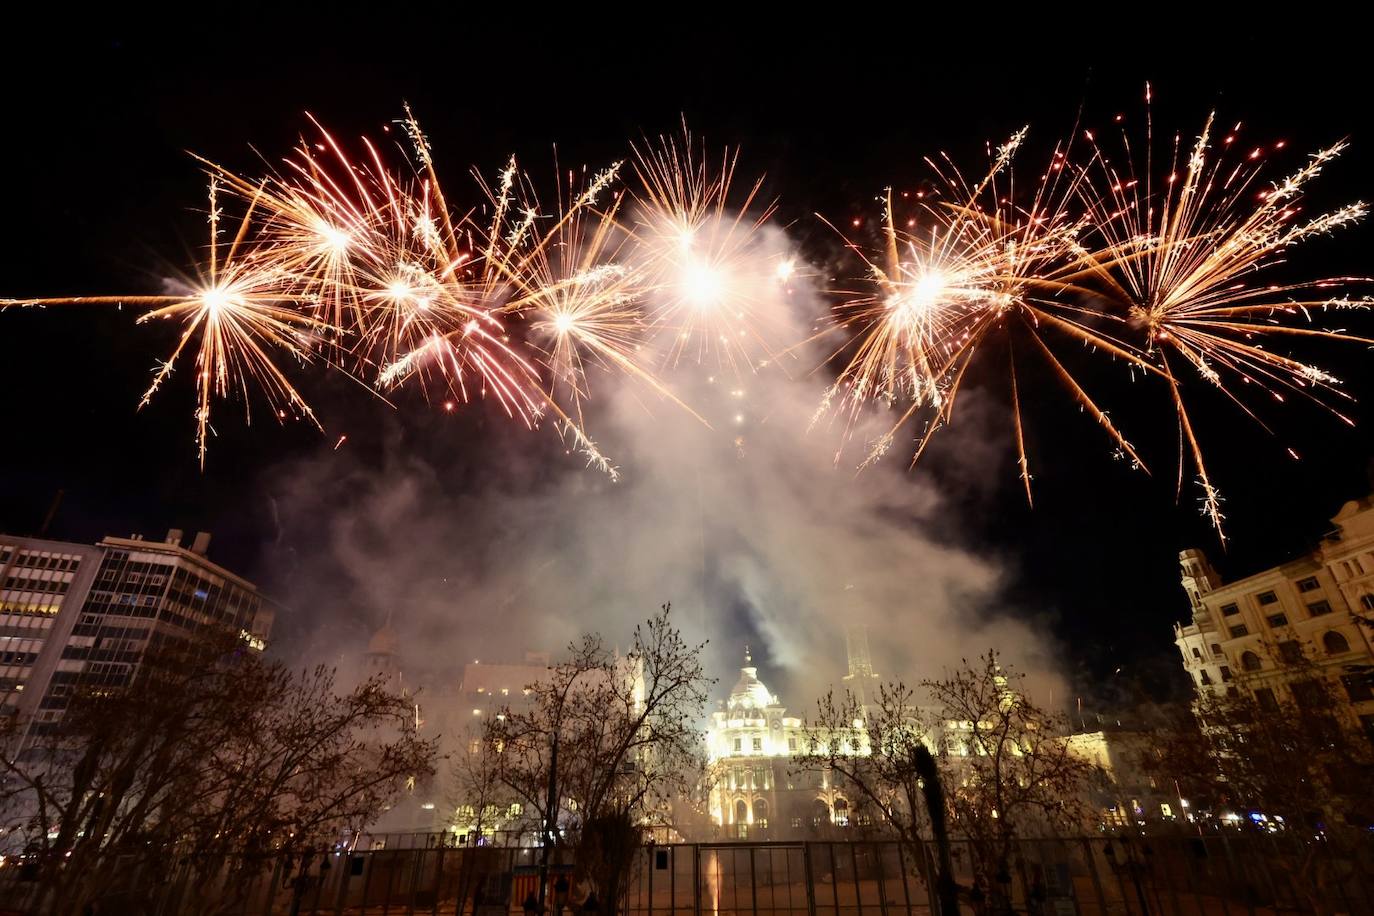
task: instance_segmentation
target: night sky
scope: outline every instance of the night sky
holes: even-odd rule
[[[626,140],[675,129],[681,116],[713,145],[741,145],[741,175],[766,174],[765,196],[779,199],[779,220],[818,263],[839,257],[834,235],[813,215],[874,218],[883,186],[912,186],[929,175],[920,157],[943,150],[977,164],[984,147],[1029,122],[1031,147],[1042,154],[1075,123],[1106,125],[1119,109],[1139,113],[1145,81],[1154,85],[1154,123],[1191,141],[1210,107],[1256,142],[1282,137],[1304,152],[1349,136],[1354,148],[1314,183],[1313,206],[1374,198],[1374,119],[1367,56],[1281,23],[1231,24],[1178,36],[1165,23],[1097,34],[1018,23],[953,27],[912,20],[808,23],[799,5],[786,23],[720,20],[717,13],[636,36],[616,20],[498,21],[405,14],[402,20],[240,16],[268,30],[257,34],[224,21],[176,34],[130,22],[0,39],[5,64],[0,296],[158,292],[161,277],[194,264],[204,238],[204,181],[188,150],[248,174],[288,151],[312,112],[338,134],[378,133],[411,102],[452,186],[475,164],[489,174],[513,151],[527,163],[572,162],[600,163],[624,155]],[[1027,509],[1007,451],[1000,472],[971,481],[957,453],[937,448],[926,471],[942,481],[951,505],[950,538],[1001,558],[1016,571],[1007,600],[1042,612],[1086,682],[1141,682],[1157,694],[1178,688],[1171,624],[1188,613],[1177,579],[1177,550],[1202,545],[1227,576],[1246,574],[1311,546],[1343,502],[1369,492],[1373,386],[1365,350],[1322,350],[1357,398],[1355,430],[1312,408],[1289,405],[1271,437],[1218,399],[1199,398],[1197,420],[1226,504],[1231,542],[1225,553],[1198,513],[1192,488],[1175,503],[1174,429],[1167,411],[1138,415],[1156,474],[1148,478],[1111,461],[1099,430],[1050,389],[1029,408],[1037,506]],[[312,376],[304,385],[329,431],[258,421],[247,431],[233,407],[221,407],[206,469],[195,461],[188,369],[147,410],[135,410],[150,369],[174,344],[172,329],[135,328],[128,309],[54,309],[0,314],[0,531],[34,533],[58,489],[66,494],[48,535],[83,540],[138,531],[156,537],[169,527],[213,529],[212,558],[251,577],[266,576],[274,525],[262,482],[293,457],[326,453],[341,433],[364,462],[390,441],[443,460],[455,487],[482,486],[484,438],[527,436],[476,409],[460,419],[438,417],[417,400],[394,412],[359,395],[349,382]],[[1370,273],[1368,225],[1307,245],[1294,260],[1302,276]],[[648,25],[648,9],[625,20]],[[1350,322],[1369,334],[1374,318]],[[1005,415],[989,429],[1005,436]]]

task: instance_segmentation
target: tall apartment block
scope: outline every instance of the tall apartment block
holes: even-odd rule
[[[59,721],[77,684],[120,685],[128,682],[150,648],[171,640],[188,641],[211,630],[238,635],[251,650],[262,651],[269,636],[274,616],[255,585],[206,558],[210,535],[199,532],[189,546],[182,546],[183,532],[173,529],[163,541],[109,537],[91,545],[0,534],[0,714],[18,715],[40,731]]]

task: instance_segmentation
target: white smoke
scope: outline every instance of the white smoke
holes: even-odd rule
[[[303,545],[284,602],[310,621],[305,638],[313,651],[335,660],[363,650],[368,630],[391,613],[410,667],[455,680],[464,661],[516,657],[525,647],[556,650],[582,631],[599,631],[610,641],[626,642],[635,624],[668,600],[690,638],[711,640],[707,661],[728,688],[748,640],[762,676],[790,707],[802,712],[845,670],[844,624],[867,623],[878,673],[913,682],[994,646],[1029,673],[1054,677],[1051,648],[1028,614],[999,606],[1002,563],[960,546],[960,520],[924,474],[908,471],[901,438],[886,460],[856,474],[857,454],[836,456],[844,423],[810,423],[834,369],[822,364],[834,340],[804,351],[774,352],[762,368],[734,370],[684,355],[663,377],[710,425],[632,380],[596,372],[587,414],[589,431],[622,472],[616,484],[567,455],[556,468],[491,444],[490,464],[501,469],[474,486],[447,481],[445,469],[393,445],[379,466],[354,465],[340,477],[337,453],[285,469],[276,488],[287,542]],[[818,281],[797,278],[755,286],[752,304],[779,343],[807,339],[824,307]],[[796,256],[783,232],[766,228],[750,248],[761,275],[776,276],[776,264]],[[966,474],[992,463],[985,442],[969,442]],[[868,418],[852,431],[858,444],[887,430],[882,418]],[[453,449],[484,449],[489,444],[465,439]]]

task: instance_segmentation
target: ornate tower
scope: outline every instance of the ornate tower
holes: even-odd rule
[[[1181,583],[1189,597],[1195,616],[1204,611],[1203,596],[1214,590],[1222,584],[1219,576],[1202,550],[1193,548],[1180,551]]]
[[[876,701],[881,680],[873,669],[868,638],[868,627],[859,623],[845,626],[845,636],[848,665],[848,673],[843,679],[846,687],[864,707]]]
[[[373,634],[364,657],[364,677],[384,676],[392,687],[399,686],[400,670],[398,654],[399,646],[398,638],[392,624],[392,615],[389,611],[384,625]]]

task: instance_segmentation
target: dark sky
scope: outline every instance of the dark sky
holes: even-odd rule
[[[1256,140],[1282,137],[1303,151],[1349,136],[1354,149],[1316,184],[1315,204],[1374,198],[1374,121],[1366,56],[1319,29],[1233,22],[1177,35],[1167,23],[1096,29],[1051,22],[935,23],[837,8],[816,19],[799,5],[770,19],[726,20],[704,8],[683,24],[649,23],[650,11],[585,19],[430,17],[408,7],[396,19],[247,14],[180,31],[128,21],[83,29],[11,30],[0,42],[4,52],[0,296],[157,291],[161,276],[194,263],[203,235],[203,179],[186,150],[251,173],[257,148],[272,159],[288,151],[311,111],[340,135],[379,131],[408,99],[422,120],[451,184],[475,164],[490,174],[511,151],[538,162],[556,142],[563,162],[602,162],[624,154],[626,140],[675,128],[680,116],[713,143],[742,145],[744,173],[764,173],[791,233],[820,258],[834,257],[833,236],[813,217],[872,213],[876,193],[926,176],[920,157],[941,150],[976,157],[1026,122],[1041,153],[1083,113],[1083,124],[1105,124],[1117,110],[1139,111],[1144,82],[1153,84],[1155,123],[1192,137],[1211,106]],[[1007,600],[1046,609],[1075,666],[1093,679],[1138,677],[1160,690],[1174,674],[1170,624],[1187,612],[1175,569],[1180,547],[1204,545],[1226,574],[1243,575],[1311,545],[1343,501],[1367,492],[1374,416],[1357,404],[1355,431],[1314,410],[1290,405],[1272,438],[1218,401],[1200,401],[1199,425],[1227,502],[1231,545],[1224,555],[1196,511],[1192,491],[1174,504],[1173,428],[1166,412],[1148,430],[1156,477],[1132,474],[1106,459],[1099,432],[1055,395],[1031,406],[1037,508],[1028,511],[1009,463],[998,480],[967,480],[958,454],[937,452],[930,471],[948,483],[956,539],[1003,557],[1018,571]],[[189,382],[184,373],[146,410],[135,409],[149,369],[173,344],[167,331],[135,330],[128,310],[55,310],[0,314],[0,531],[33,532],[58,488],[66,494],[50,534],[81,539],[174,527],[215,530],[214,558],[252,576],[274,528],[260,485],[284,460],[329,449],[341,425],[364,456],[387,436],[402,436],[408,448],[450,455],[456,487],[482,478],[462,453],[496,432],[480,415],[457,425],[392,415],[328,380],[307,386],[332,424],[330,435],[260,422],[250,431],[223,408],[204,473],[192,448]],[[1309,245],[1297,260],[1303,274],[1369,272],[1369,226]],[[1329,357],[1362,402],[1372,393],[1366,352],[1355,347]],[[1296,463],[1283,455],[1289,443],[1304,456]]]

